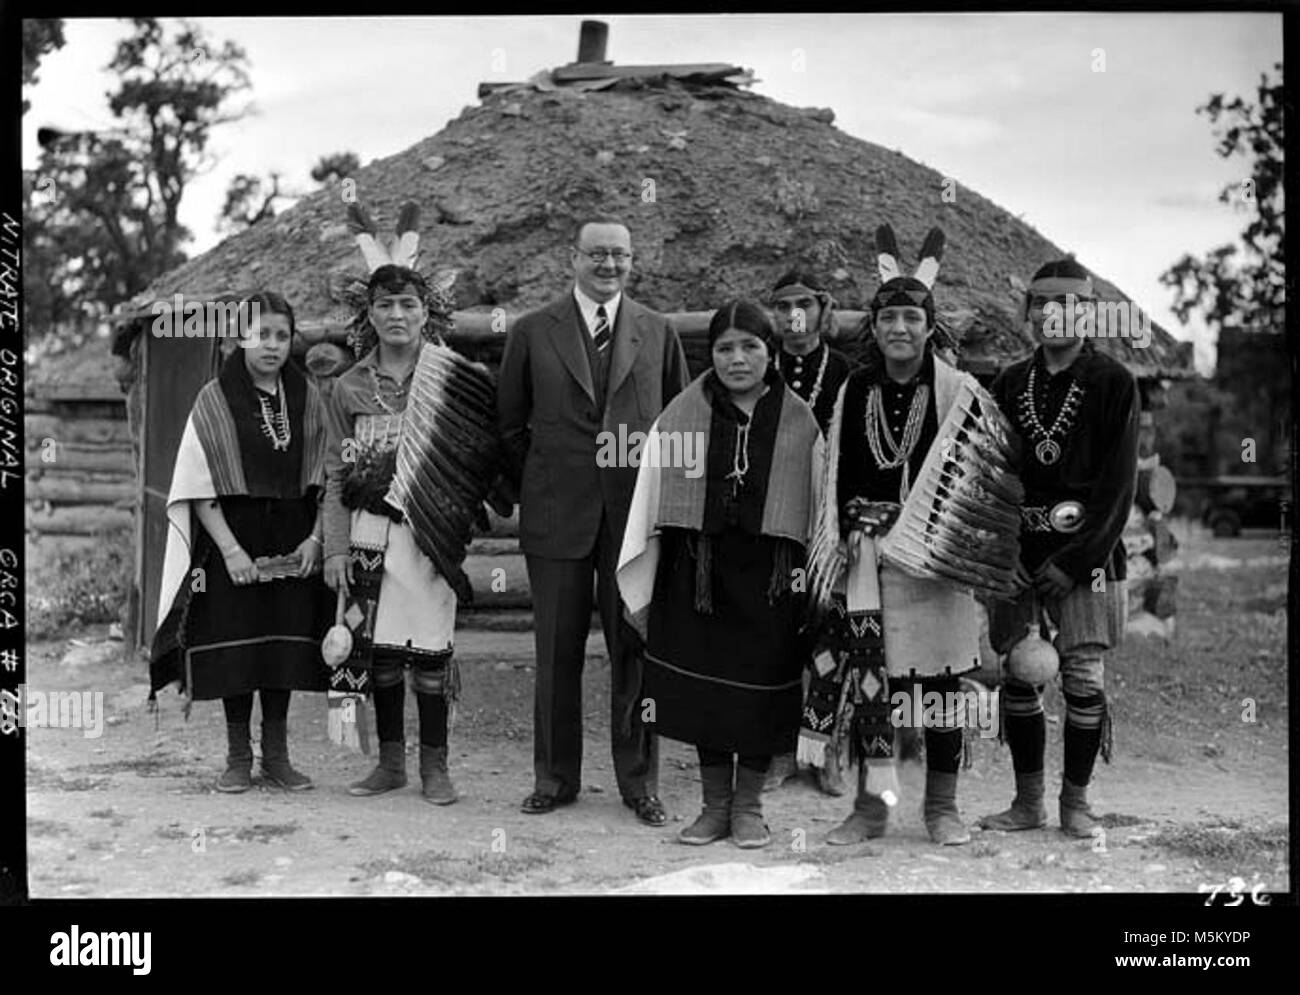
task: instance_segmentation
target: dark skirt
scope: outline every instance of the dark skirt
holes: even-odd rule
[[[778,540],[756,537],[733,527],[712,537],[712,614],[696,611],[696,564],[687,532],[667,529],[661,539],[661,555],[649,617],[644,696],[654,701],[655,731],[661,736],[707,748],[747,755],[781,754],[794,750],[800,716],[802,688],[801,669],[807,650],[799,631],[802,601],[787,585],[773,604],[767,597]]]
[[[200,524],[194,520],[194,550],[190,574],[155,639],[151,681],[154,691],[177,679],[195,700],[219,699],[262,689],[328,691],[328,670],[320,655],[320,643],[332,620],[333,598],[318,574],[304,579],[292,578],[239,586],[232,583],[220,552]],[[237,498],[221,499],[221,508],[234,535],[251,558],[292,553],[310,533],[315,521],[314,499]],[[203,568],[204,591],[192,591],[193,570]]]

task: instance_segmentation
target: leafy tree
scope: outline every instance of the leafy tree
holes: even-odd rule
[[[32,234],[24,280],[31,303],[28,328],[52,329],[70,313],[101,314],[143,290],[155,278],[185,260],[183,245],[191,233],[179,222],[179,208],[188,182],[214,163],[206,148],[213,127],[243,117],[251,108],[228,109],[230,97],[249,88],[246,53],[232,42],[210,47],[200,29],[180,20],[169,34],[154,18],[135,18],[131,35],[120,42],[108,67],[118,76],[117,88],[105,95],[120,126],[103,132],[67,133],[45,127],[38,135],[43,151],[27,190]]]
[[[325,184],[334,179],[341,179],[351,176],[361,168],[358,156],[354,152],[346,151],[321,157],[311,171],[311,178],[318,183]]]
[[[226,198],[218,219],[218,227],[229,232],[242,231],[265,219],[274,217],[276,213],[275,201],[291,195],[281,189],[281,174],[273,171],[266,182],[251,174],[237,174],[231,181],[227,189]]]
[[[22,81],[24,86],[33,85],[38,81],[37,70],[42,57],[52,51],[61,48],[65,44],[62,19],[23,19],[22,24],[22,46],[23,70]],[[21,110],[25,114],[30,107],[29,101],[24,97]]]
[[[1222,157],[1243,156],[1251,161],[1249,177],[1223,188],[1218,200],[1235,205],[1251,219],[1241,235],[1242,246],[1227,244],[1214,249],[1201,258],[1186,254],[1159,278],[1175,292],[1174,312],[1185,325],[1193,312],[1198,312],[1215,332],[1226,327],[1280,331],[1284,326],[1285,292],[1283,163],[1284,143],[1282,64],[1273,66],[1274,78],[1262,73],[1255,104],[1249,104],[1239,96],[1229,101],[1224,94],[1214,94],[1197,111],[1217,126],[1218,152]]]

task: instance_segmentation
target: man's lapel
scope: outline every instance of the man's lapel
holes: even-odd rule
[[[607,400],[613,396],[632,368],[642,343],[645,311],[624,293],[616,318],[617,326],[613,338],[611,363],[606,393]]]
[[[550,337],[553,347],[563,363],[573,377],[582,387],[590,399],[595,403],[595,393],[589,361],[582,336],[587,335],[580,310],[571,292],[545,310],[551,318]]]

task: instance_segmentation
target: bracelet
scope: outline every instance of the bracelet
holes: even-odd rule
[[[314,533],[312,533],[306,538],[323,547],[323,543],[320,537]]]
[[[227,558],[237,552],[241,551],[241,546],[237,543],[236,543],[227,549],[220,549],[223,557]]]

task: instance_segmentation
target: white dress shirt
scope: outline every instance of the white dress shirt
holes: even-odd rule
[[[574,290],[574,296],[585,322],[589,334],[594,340],[597,318],[597,310],[602,304],[589,298],[576,284]],[[609,324],[609,330],[612,337],[616,323],[617,312],[621,302],[621,291],[603,304]]]

